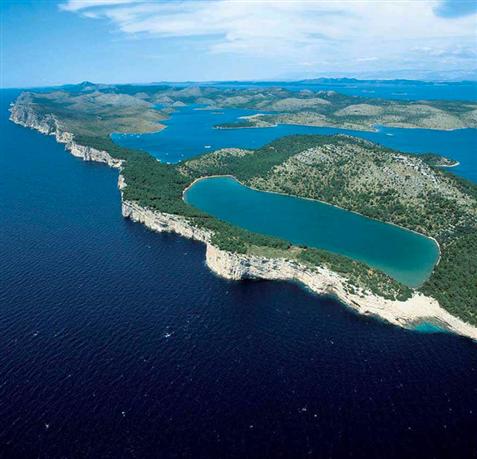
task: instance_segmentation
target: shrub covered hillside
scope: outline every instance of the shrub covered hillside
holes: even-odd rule
[[[477,185],[459,178],[432,165],[438,159],[434,156],[420,156],[393,151],[366,141],[346,136],[289,136],[277,140],[257,150],[225,149],[185,161],[178,169],[185,175],[192,178],[203,176],[226,174],[235,176],[244,184],[266,191],[275,191],[303,197],[318,199],[387,222],[391,222],[436,238],[441,246],[441,260],[428,282],[423,287],[423,291],[439,300],[442,306],[471,323],[477,324],[477,275],[476,271],[477,249]]]
[[[192,177],[217,174],[231,174],[245,184],[262,190],[280,192],[320,200],[384,221],[391,222],[436,238],[443,244],[457,234],[471,232],[477,228],[477,186],[430,165],[417,155],[407,154],[387,149],[367,141],[347,136],[296,135],[284,137],[256,150],[225,149],[184,162],[179,168],[183,173]]]

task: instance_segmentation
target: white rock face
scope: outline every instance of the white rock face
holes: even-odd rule
[[[98,150],[90,147],[79,145],[72,141],[66,143],[66,148],[70,151],[72,155],[81,158],[86,161],[93,161],[107,164],[111,167],[116,168],[120,168],[122,161],[117,159],[112,158],[109,154],[105,151]]]
[[[283,280],[300,282],[315,293],[332,295],[362,314],[375,315],[393,324],[406,327],[417,321],[428,320],[435,320],[454,332],[477,340],[477,328],[453,316],[441,307],[436,300],[418,293],[406,301],[391,301],[363,291],[350,293],[346,287],[347,279],[323,267],[311,268],[292,260],[260,257],[223,251],[211,244],[211,232],[197,227],[186,217],[159,212],[144,208],[133,202],[125,201],[121,192],[122,204],[122,213],[124,217],[143,224],[153,231],[174,233],[206,244],[206,262],[210,269],[221,277],[232,280],[253,279]],[[12,106],[10,119],[17,124],[35,129],[46,135],[54,135],[57,141],[65,144],[65,148],[74,155],[86,161],[94,161],[107,164],[111,167],[121,169],[122,161],[111,157],[107,152],[76,144],[71,133],[63,131],[60,122],[52,115],[38,116],[28,103],[17,103]],[[123,176],[119,173],[118,188],[123,191],[127,185]]]
[[[188,238],[207,243],[210,241],[211,234],[206,230],[193,226],[185,217],[154,211],[142,207],[132,202],[122,201],[122,214],[124,217],[143,224],[153,231],[160,232],[168,232],[175,233]]]
[[[93,148],[80,145],[74,142],[74,138],[73,134],[66,132],[62,129],[61,124],[54,115],[48,114],[40,117],[28,104],[17,103],[10,108],[10,120],[20,125],[34,129],[46,135],[51,135],[55,137],[57,142],[65,144],[65,148],[70,151],[73,156],[80,158],[86,161],[92,161],[104,163],[114,168],[120,168],[122,161],[111,157],[106,151],[101,151]]]
[[[220,276],[231,280],[250,279],[261,279],[295,281],[301,283],[317,294],[325,294],[333,296],[360,313],[367,315],[375,315],[393,324],[408,327],[416,322],[424,320],[436,320],[445,327],[455,332],[477,340],[477,328],[451,315],[439,305],[437,301],[432,298],[416,293],[409,299],[405,301],[388,300],[364,291],[349,292],[346,287],[347,279],[324,267],[311,268],[292,260],[280,259],[271,259],[228,252],[219,249],[211,244],[207,244],[206,261],[211,270]]]

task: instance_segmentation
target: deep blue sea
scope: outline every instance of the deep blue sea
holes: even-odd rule
[[[147,151],[162,161],[170,163],[176,163],[188,158],[224,147],[258,148],[282,136],[294,134],[322,134],[327,135],[340,133],[360,137],[391,148],[410,153],[437,153],[461,162],[457,167],[452,168],[452,172],[470,180],[477,181],[477,129],[464,129],[449,131],[418,129],[391,128],[378,126],[376,132],[359,131],[322,127],[315,127],[292,125],[281,125],[270,128],[224,129],[215,129],[214,125],[235,121],[242,116],[251,115],[257,112],[243,109],[204,110],[197,106],[191,105],[176,110],[164,123],[167,127],[158,133],[140,134],[113,134],[111,139],[123,146]]]
[[[116,172],[104,166],[84,162],[69,155],[54,139],[7,122],[7,108],[16,91],[2,91],[0,130],[0,456],[8,458],[110,457],[209,458],[404,458],[477,458],[477,345],[466,339],[446,333],[426,333],[404,330],[367,317],[359,316],[333,299],[314,296],[295,284],[280,282],[228,282],[216,277],[204,265],[204,246],[175,236],[155,234],[121,217]]]

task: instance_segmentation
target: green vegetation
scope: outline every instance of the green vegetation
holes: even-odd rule
[[[430,279],[426,282],[422,288],[422,292],[437,299],[441,305],[452,313],[473,324],[477,324],[477,231],[459,238],[447,245],[440,262],[434,270],[433,274]]]
[[[291,157],[314,146],[337,143],[338,136],[291,135],[277,139],[269,144],[255,150],[225,149],[196,157],[186,161],[178,167],[183,173],[198,177],[205,175],[213,175],[228,174],[233,175],[239,180],[245,182],[255,177],[263,175],[277,166],[283,163]],[[349,137],[351,142],[356,139]]]
[[[359,139],[343,136],[288,136],[256,150],[225,149],[185,161],[178,169],[191,178],[210,175],[233,175],[245,184],[266,191],[274,191],[321,200],[384,221],[392,222],[434,237],[439,241],[441,249],[441,260],[428,282],[423,286],[422,291],[438,299],[443,306],[453,313],[477,325],[477,275],[476,271],[477,249],[477,185],[432,165],[437,161],[441,164],[442,158],[435,155],[420,156],[396,152]],[[336,260],[332,260],[333,270],[344,273],[358,285],[364,285],[386,297],[386,281],[373,274],[360,278],[365,269],[352,263],[342,265]],[[312,264],[324,264],[324,258],[309,249],[298,256],[300,260],[310,260]],[[393,296],[404,298],[407,291],[399,292],[393,286]]]
[[[213,126],[216,128],[224,129],[231,128],[235,128],[233,129],[240,128],[244,128],[255,127],[256,125],[253,121],[249,120],[239,120],[241,121],[220,124]]]
[[[256,89],[242,90],[241,96],[224,94],[218,95],[214,101],[214,107],[232,107],[253,109],[269,113],[249,118],[250,123],[256,126],[283,124],[295,124],[336,127],[360,130],[373,130],[375,125],[382,125],[398,127],[417,127],[435,129],[454,129],[477,126],[477,104],[470,102],[448,101],[427,101],[411,102],[374,99],[339,94],[333,91],[305,92],[295,93],[279,89],[268,89],[257,95]],[[234,127],[233,122],[218,127]],[[240,128],[241,120],[234,126]]]
[[[367,266],[362,263],[322,250],[307,248],[299,253],[298,260],[312,266],[317,266],[324,265],[329,267],[334,271],[342,275],[350,281],[350,286],[360,286],[365,285],[370,290],[376,292],[380,292],[380,295],[388,299],[397,299],[403,301],[412,296],[412,289],[397,283],[390,284],[389,277],[377,270],[372,270]]]
[[[431,153],[428,153],[424,154],[420,154],[420,158],[429,165],[431,166],[438,167],[452,167],[458,164],[458,162],[450,159],[443,156]]]
[[[165,114],[155,109],[151,103],[139,98],[124,94],[114,94],[95,91],[82,93],[59,91],[48,93],[42,93],[38,94],[26,92],[21,94],[18,100],[22,104],[31,106],[40,115],[54,114],[61,122],[64,130],[80,135],[92,137],[107,137],[113,132],[147,132],[158,131],[164,127],[159,122],[166,118]]]
[[[82,144],[108,151],[113,157],[125,160],[122,172],[127,185],[123,192],[125,200],[136,202],[141,206],[166,213],[181,215],[189,218],[192,224],[198,227],[209,230],[213,233],[212,243],[220,249],[239,253],[263,256],[264,248],[269,255],[297,260],[311,266],[322,265],[349,278],[349,288],[363,288],[389,299],[404,299],[410,296],[411,290],[383,274],[359,262],[326,251],[292,246],[288,242],[272,237],[255,233],[239,228],[210,216],[185,203],[182,197],[184,189],[190,184],[192,179],[179,172],[179,167],[159,162],[147,153],[127,149],[117,146],[107,137],[91,137],[79,136],[75,139]],[[266,163],[266,154],[261,159]]]
[[[72,132],[77,143],[106,151],[113,157],[123,160],[122,173],[127,184],[123,197],[150,209],[186,217],[193,225],[212,231],[212,242],[221,249],[251,255],[286,258],[311,266],[325,266],[349,279],[349,291],[366,290],[387,298],[407,299],[413,291],[382,273],[354,260],[321,250],[292,246],[286,241],[246,231],[212,217],[188,205],[182,198],[183,190],[196,178],[209,175],[233,175],[244,184],[267,191],[276,191],[324,201],[377,219],[395,223],[433,236],[439,241],[442,251],[440,263],[421,291],[434,297],[451,312],[477,325],[477,186],[437,167],[446,159],[431,154],[423,157],[398,152],[347,136],[291,136],[279,139],[257,150],[224,149],[174,165],[160,163],[147,153],[119,147],[108,137],[111,132],[143,132],[160,129],[159,122],[176,103],[202,103],[212,108],[227,107],[241,107],[268,110],[277,114],[265,115],[261,122],[281,116],[306,117],[303,107],[321,122],[352,122],[362,127],[385,110],[403,111],[408,123],[414,116],[422,122],[422,104],[373,100],[351,97],[329,92],[295,94],[279,88],[263,89],[172,88],[165,86],[97,86],[88,84],[71,90],[40,94],[24,93],[16,103],[20,110],[31,110],[42,117],[53,113],[65,131]],[[444,112],[472,124],[476,104],[452,102],[430,102],[432,117]],[[257,118],[243,120],[244,127],[256,123]],[[162,113],[154,109],[154,103],[166,106]]]
[[[263,147],[253,151],[233,149],[222,150],[186,161],[179,168],[182,173],[194,178],[207,175],[232,175],[245,184],[264,191],[273,191],[320,200],[380,220],[394,223],[434,237],[442,243],[452,239],[458,233],[467,233],[477,228],[477,186],[427,164],[428,158],[393,151],[360,139],[343,136],[295,135],[281,138]]]

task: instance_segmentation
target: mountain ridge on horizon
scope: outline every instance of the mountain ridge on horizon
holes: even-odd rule
[[[118,83],[111,82],[105,83],[86,80],[76,83],[67,83],[47,85],[16,87],[1,87],[2,90],[9,89],[29,89],[52,88],[68,89],[92,86],[96,87],[131,86],[147,86],[164,85],[168,86],[176,84],[181,85],[212,85],[235,84],[239,85],[254,84],[265,84],[265,83],[290,85],[295,84],[304,86],[314,84],[384,84],[422,85],[449,84],[447,85],[477,84],[477,75],[475,80],[471,79],[455,80],[436,80],[414,79],[399,78],[391,79],[364,79],[352,77],[324,77],[300,79],[266,79],[234,80],[217,80],[197,81],[193,80],[175,81],[164,80],[162,81],[138,82]]]

